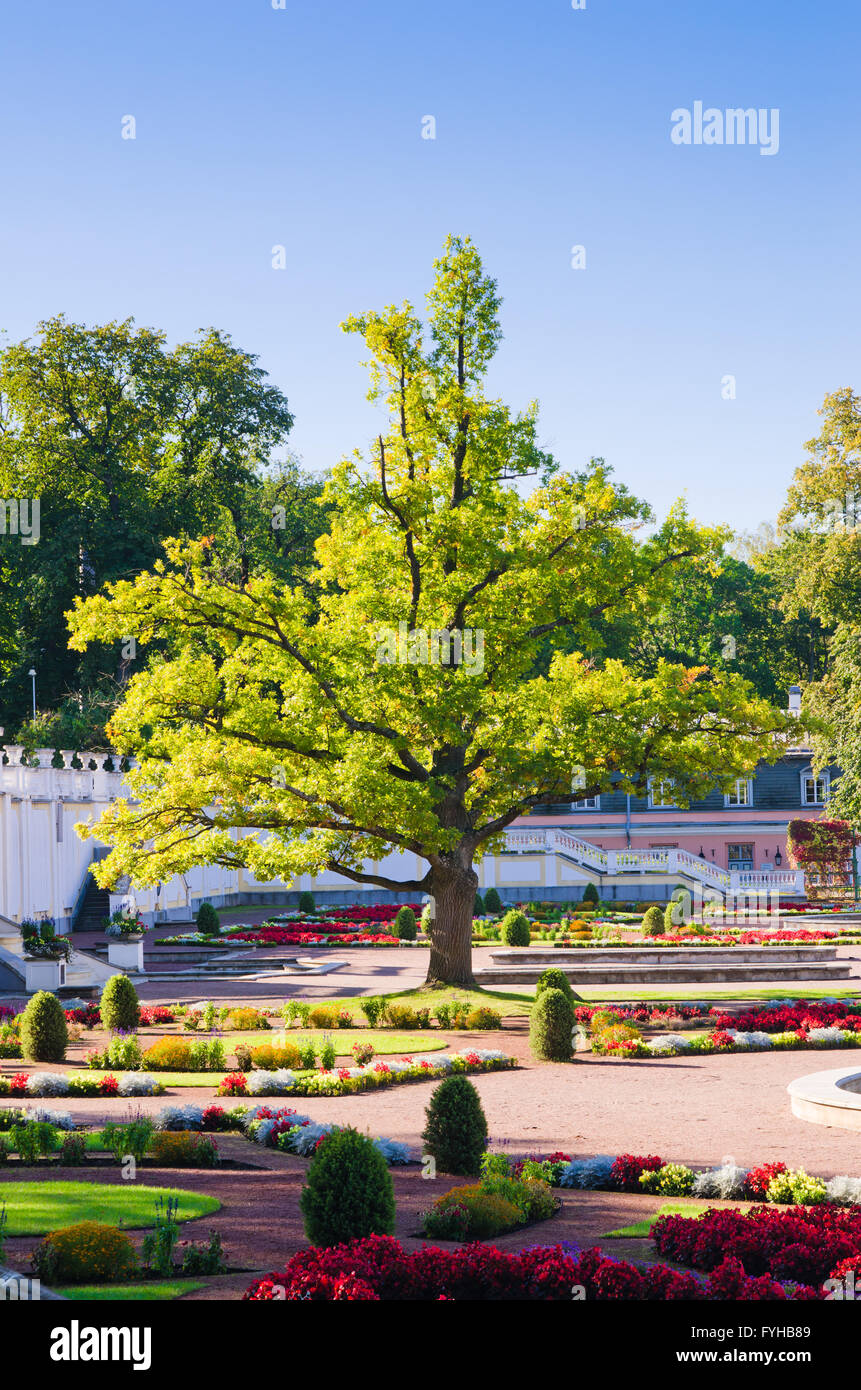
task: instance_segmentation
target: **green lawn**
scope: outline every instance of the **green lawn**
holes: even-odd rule
[[[688,1199],[665,1203],[658,1210],[642,1220],[625,1227],[608,1232],[601,1238],[643,1238],[649,1236],[653,1225],[660,1216],[671,1215],[699,1216],[707,1209],[715,1206],[715,1201]],[[741,1211],[749,1210],[751,1203],[732,1202],[732,1208]]]
[[[204,1287],[200,1281],[178,1279],[144,1283],[118,1285],[79,1285],[56,1288],[56,1292],[73,1301],[165,1301],[175,1299]]]
[[[484,989],[469,989],[450,986],[432,988],[422,986],[411,989],[373,997],[384,997],[390,1000],[407,1003],[414,1007],[429,1007],[432,1011],[438,1005],[457,1001],[468,1004],[471,1009],[483,1006],[494,1008],[505,1016],[527,1014],[534,999],[534,991],[529,993],[515,992],[511,993]],[[340,998],[315,1001],[315,1005],[326,1005],[349,1011],[355,1020],[362,1020],[361,1005],[362,997],[347,998]]]
[[[155,1203],[158,1198],[179,1198],[178,1219],[185,1222],[219,1210],[220,1202],[212,1197],[178,1189],[127,1183],[105,1184],[88,1181],[35,1181],[30,1182],[3,1182],[0,1186],[0,1204],[5,1202],[8,1222],[6,1232],[8,1236],[40,1235],[87,1219],[128,1228],[146,1228],[154,1223]]]
[[[350,1057],[353,1044],[358,1042],[371,1044],[379,1054],[415,1053],[443,1049],[447,1043],[437,1032],[426,1030],[404,1032],[359,1028],[353,1029],[313,1030],[288,1029],[285,1033],[286,1039],[300,1047],[314,1041],[319,1051],[324,1031],[328,1031],[339,1057]],[[262,1029],[249,1033],[228,1034],[222,1039],[228,1052],[232,1051],[238,1043],[245,1044],[251,1048],[262,1045],[273,1040],[273,1034]],[[276,1030],[278,1037],[283,1030]]]

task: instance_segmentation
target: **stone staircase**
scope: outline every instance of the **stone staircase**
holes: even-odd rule
[[[110,915],[110,890],[100,888],[93,876],[88,873],[88,880],[80,907],[73,928],[74,932],[97,931],[103,928]]]
[[[803,871],[794,869],[767,872],[727,870],[681,849],[651,849],[647,851],[620,850],[604,850],[558,827],[508,829],[505,833],[506,852],[510,854],[539,854],[552,855],[576,866],[583,877],[601,887],[609,883],[625,885],[633,889],[637,880],[649,875],[671,876],[673,881],[700,891],[709,890],[722,896],[766,891],[788,896],[803,894],[805,890]]]

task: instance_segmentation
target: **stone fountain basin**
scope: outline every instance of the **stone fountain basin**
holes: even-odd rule
[[[803,1120],[822,1125],[861,1131],[861,1070],[857,1065],[814,1072],[796,1079],[786,1087],[790,1096],[792,1113]]]

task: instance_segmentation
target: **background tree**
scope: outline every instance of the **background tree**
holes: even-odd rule
[[[447,241],[428,300],[429,334],[408,304],[346,321],[370,349],[371,400],[385,402],[391,424],[366,453],[341,462],[326,489],[331,529],[317,541],[315,566],[298,586],[261,574],[240,583],[207,544],[172,543],[154,570],[75,606],[72,646],[132,632],[142,644],[161,639],[167,648],[132,680],[110,727],[119,748],[142,759],[131,780],[139,804],[119,802],[107,811],[98,829],[113,851],[95,870],[103,884],[125,873],[147,885],[200,862],[244,865],[261,880],[331,869],[353,882],[433,895],[436,903],[428,981],[469,983],[476,859],[500,844],[504,828],[535,805],[568,792],[574,767],[583,767],[586,795],[620,785],[642,793],[649,773],[675,780],[680,798],[729,784],[774,750],[771,733],[785,724],[737,673],[660,662],[644,677],[614,659],[599,665],[580,654],[597,649],[599,622],[637,612],[648,622],[669,600],[672,566],[686,559],[713,566],[721,535],[694,526],[679,508],[645,540],[635,534],[652,515],[599,465],[569,476],[537,444],[535,406],[515,415],[482,388],[500,336],[498,294],[470,241]],[[417,870],[401,879],[374,867],[392,850],[402,850]],[[535,669],[542,643],[564,639],[574,650],[555,652],[545,675]],[[538,474],[540,485],[524,496],[522,480]],[[434,632],[463,634],[460,642],[432,640]]]
[[[827,636],[827,665],[805,692],[805,710],[811,730],[816,771],[836,763],[841,777],[832,783],[830,814],[847,820],[857,831],[861,826],[861,709],[858,699],[861,678],[861,399],[848,387],[826,396],[820,414],[824,418],[821,433],[807,444],[807,460],[796,470],[780,520],[785,540],[779,573],[783,583],[783,606],[790,618],[806,613],[821,624]]]
[[[293,423],[282,392],[267,382],[254,356],[238,349],[227,335],[211,329],[170,350],[163,334],[125,322],[87,328],[59,316],[40,325],[38,340],[9,345],[0,356],[0,497],[41,499],[40,542],[24,546],[16,536],[0,537],[0,721],[12,730],[30,705],[29,666],[37,667],[40,705],[53,711],[66,699],[114,704],[126,673],[121,650],[94,645],[82,658],[67,649],[65,615],[75,599],[95,592],[106,582],[130,577],[152,566],[166,537],[216,535],[222,555],[233,557],[241,580],[256,565],[295,578],[311,557],[313,541],[326,521],[317,503],[323,485],[306,477],[294,460],[274,460]]]

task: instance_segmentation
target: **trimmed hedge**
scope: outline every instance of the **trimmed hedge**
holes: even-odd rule
[[[60,1062],[64,1061],[68,1038],[68,1029],[64,1011],[58,997],[47,991],[39,991],[29,1001],[22,1015],[20,1033],[22,1055],[29,1060],[48,1062]]]
[[[100,1015],[103,1026],[111,1031],[135,1031],[139,1025],[140,1017],[139,1000],[134,986],[127,976],[120,974],[110,978],[103,989],[100,1004]]]
[[[351,1127],[333,1131],[323,1138],[311,1161],[300,1201],[306,1235],[314,1246],[332,1246],[374,1234],[392,1234],[395,1226],[395,1204],[393,1182],[384,1157],[370,1139]]]
[[[473,1176],[478,1175],[488,1136],[487,1122],[476,1087],[463,1075],[447,1077],[434,1091],[426,1109],[426,1124],[422,1136],[427,1151],[442,1171],[456,1175]]]
[[[548,988],[538,995],[530,1013],[530,1046],[537,1059],[558,1062],[570,1061],[573,1051],[572,1036],[575,1020],[573,1004],[561,989]]]

